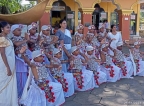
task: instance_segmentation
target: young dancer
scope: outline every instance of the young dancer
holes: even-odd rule
[[[117,65],[120,69],[121,67],[122,78],[133,78],[131,77],[133,74],[133,70],[134,72],[132,62],[131,61],[127,61],[123,53],[122,54],[122,50],[123,42],[118,42],[116,46],[118,47],[115,49],[113,49],[115,56],[113,57],[115,57],[114,61],[115,65]]]
[[[28,26],[28,34],[30,39],[28,43],[29,49],[32,51],[39,50],[40,48],[39,44],[40,42],[40,36],[37,32],[36,34],[37,26],[37,24],[36,23],[32,23],[32,24]]]
[[[94,25],[90,25],[88,28],[87,39],[90,40],[93,45],[96,46],[97,40],[98,33],[97,35],[97,33]]]
[[[69,58],[71,58],[70,61],[70,71],[72,72],[75,79],[75,89],[79,91],[84,91],[93,89],[95,87],[99,87],[95,84],[94,77],[93,72],[92,72],[88,70],[87,71],[84,65],[86,65],[87,61],[87,60],[86,56],[85,56],[81,54],[78,47],[77,46],[73,46],[75,47],[72,47],[71,52],[73,54],[69,55]],[[85,57],[83,59],[82,55],[83,56]]]
[[[52,54],[52,52],[54,48],[55,43],[57,43],[57,39],[58,41],[57,37],[53,36],[50,35],[51,27],[51,25],[43,25],[41,28],[41,39],[44,41],[41,43],[43,48],[44,48],[47,53],[48,51],[51,56]]]
[[[121,72],[120,71],[121,69],[115,65],[114,64],[112,60],[112,57],[109,52],[109,48],[110,44],[103,44],[101,47],[101,51],[100,55],[101,55],[102,64],[101,64],[103,68],[104,69],[106,74],[107,74],[107,79],[108,77],[107,81],[112,82],[117,82],[115,81],[120,80],[121,76]]]
[[[87,58],[88,56],[87,69],[92,71],[93,72],[96,84],[99,85],[107,81],[107,75],[103,72],[101,70],[100,64],[100,60],[96,58],[95,54],[94,53],[94,48],[91,46],[87,46],[86,49],[87,52],[86,53]]]
[[[46,65],[43,61],[44,58],[43,55],[40,50],[37,50],[32,52],[32,59],[31,63],[36,65],[34,66],[33,67],[32,65],[31,70],[33,74],[33,77],[30,79],[28,78],[31,83],[29,87],[27,88],[28,90],[28,92],[25,98],[20,102],[26,106],[59,106],[65,102],[64,95],[62,87],[63,86],[59,83],[57,83],[53,82],[48,72],[47,68],[52,68],[54,67],[50,65]]]
[[[74,93],[74,85],[73,81],[74,79],[72,74],[70,73],[64,73],[62,70],[62,63],[66,63],[68,61],[62,60],[63,61],[60,60],[62,56],[62,51],[58,50],[60,49],[55,48],[53,52],[53,57],[51,59],[51,65],[56,65],[60,66],[57,68],[53,68],[51,69],[51,73],[56,80],[62,84],[63,90],[66,98],[67,97],[72,96]]]
[[[133,63],[134,67],[135,65],[134,70],[134,75],[143,76],[144,76],[144,61],[142,59],[142,55],[144,55],[144,52],[143,52],[139,50],[140,46],[141,43],[138,41],[137,40],[134,44],[134,48],[130,47],[129,44],[126,43],[127,45],[130,49],[130,53],[131,59]]]
[[[26,56],[28,56],[27,52],[26,54],[27,46],[27,42],[29,39],[28,35],[24,36],[26,37],[24,38],[21,37],[21,33],[22,25],[16,24],[14,25],[12,25],[11,30],[11,31],[13,34],[12,40],[15,48],[16,60],[15,58],[16,62],[16,71],[17,83],[18,95],[19,99],[22,95],[23,90],[26,82],[27,81],[28,69],[28,64],[30,64],[30,62]],[[22,56],[19,51],[24,47],[26,49],[24,54]]]

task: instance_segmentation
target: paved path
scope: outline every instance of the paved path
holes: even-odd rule
[[[96,88],[92,90],[84,92],[77,92],[71,97],[67,98],[65,103],[64,106],[144,106],[144,77],[139,77],[137,76],[133,78],[135,79],[121,79],[121,80],[114,83],[105,83],[99,86],[101,87],[97,88]]]
[[[99,86],[101,87],[97,88],[96,88],[90,91],[82,92],[77,92],[71,97],[67,98],[65,103],[64,106],[144,106],[144,77],[140,77],[136,76],[138,77],[134,77],[134,79],[121,79],[121,80],[114,83],[105,83]],[[124,47],[123,50],[126,54],[127,53],[129,52],[127,47]],[[142,45],[141,48],[142,51],[144,51],[144,45]]]

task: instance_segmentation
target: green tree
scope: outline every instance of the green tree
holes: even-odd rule
[[[21,1],[23,0],[0,0],[0,13],[3,14],[12,14],[22,12],[27,10],[34,6],[36,4],[35,1],[30,1],[30,4],[22,5],[21,6]]]
[[[21,9],[21,5],[19,0],[0,0],[0,5],[1,9],[0,7],[1,11],[0,9],[1,14],[11,14],[16,12],[20,10]]]

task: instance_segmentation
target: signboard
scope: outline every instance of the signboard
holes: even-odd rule
[[[139,0],[139,3],[144,3],[144,0]]]
[[[53,6],[51,10],[54,11],[65,11],[65,6]]]
[[[128,20],[127,16],[126,18],[125,16],[125,20]]]
[[[131,19],[135,20],[136,18],[136,16],[135,15],[131,15]]]
[[[107,17],[107,14],[105,13],[101,13],[101,17],[99,18],[104,19],[108,18]]]
[[[67,14],[67,18],[69,19],[73,19],[74,17],[74,15],[72,14]]]

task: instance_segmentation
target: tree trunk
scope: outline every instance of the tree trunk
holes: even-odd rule
[[[3,6],[1,8],[1,14],[9,14],[7,7]]]

